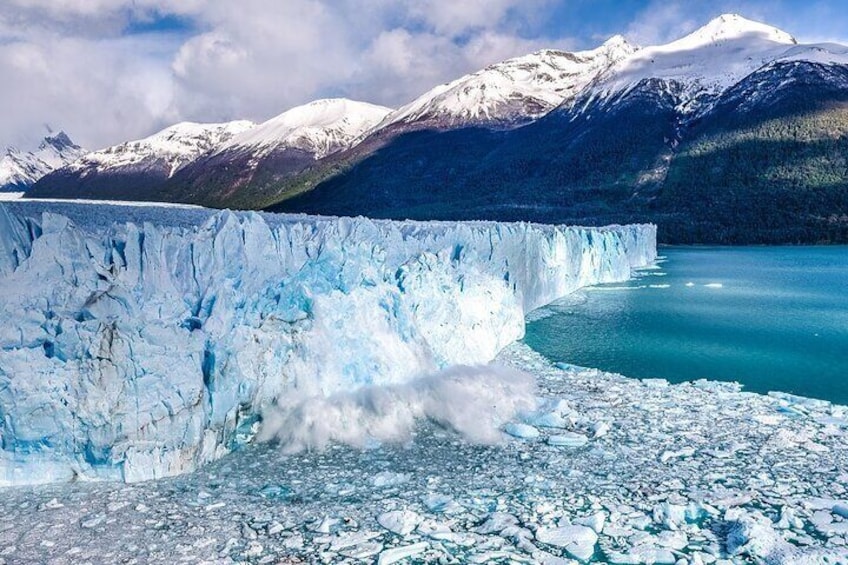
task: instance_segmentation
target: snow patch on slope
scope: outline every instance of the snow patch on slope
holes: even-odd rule
[[[655,226],[576,228],[522,224],[383,221],[205,212],[195,209],[159,208],[144,215],[144,223],[111,223],[119,218],[139,217],[137,208],[85,206],[76,226],[68,217],[50,212],[27,218],[25,203],[0,206],[0,285],[4,290],[4,317],[0,331],[0,485],[45,482],[82,477],[136,481],[181,473],[221,456],[252,435],[261,408],[291,400],[340,394],[367,386],[402,384],[454,364],[483,364],[524,333],[524,314],[584,285],[628,279],[632,267],[644,266],[655,258]]]
[[[392,110],[388,108],[367,103],[343,99],[325,99],[314,101],[305,105],[293,108],[237,136],[220,148],[219,152],[230,150],[249,150],[261,157],[275,150],[286,148],[296,148],[314,154],[316,159],[346,148],[350,145],[352,141],[384,119]]]
[[[798,45],[788,50],[775,60],[778,61],[800,61],[817,63],[831,65],[829,64],[848,65],[848,46],[832,43],[821,43],[819,44],[808,44]]]

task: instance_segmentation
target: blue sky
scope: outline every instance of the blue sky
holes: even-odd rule
[[[146,135],[180,120],[219,121],[244,118],[262,121],[293,106],[319,97],[344,96],[391,106],[402,105],[429,88],[503,59],[546,47],[574,50],[591,48],[617,33],[640,45],[662,43],[685,35],[721,13],[733,12],[780,27],[804,42],[847,41],[848,12],[843,1],[633,0],[100,0],[0,0],[0,78],[15,87],[0,89],[0,105],[5,114],[0,122],[0,144],[36,144],[46,124],[65,129],[84,146],[95,148]]]

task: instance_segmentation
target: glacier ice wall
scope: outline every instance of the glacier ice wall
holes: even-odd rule
[[[211,212],[196,221],[172,221],[179,211],[162,211],[162,221],[112,222],[109,207],[92,205],[74,221],[58,213],[26,214],[25,209],[0,206],[0,291],[4,323],[0,327],[0,486],[98,477],[134,481],[182,473],[225,454],[250,433],[260,408],[288,395],[326,395],[369,385],[398,384],[449,365],[487,363],[505,346],[523,335],[525,313],[585,285],[628,279],[632,269],[655,259],[655,226],[645,225],[581,228],[492,223],[402,222]]]

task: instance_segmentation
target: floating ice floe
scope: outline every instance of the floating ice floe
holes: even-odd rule
[[[533,439],[538,438],[540,434],[538,429],[530,425],[518,422],[510,422],[504,427],[504,431],[511,436],[522,439]]]
[[[848,493],[843,430],[823,421],[845,413],[842,407],[793,396],[750,394],[731,383],[693,382],[651,388],[636,380],[591,369],[558,369],[519,343],[503,351],[497,362],[537,375],[538,412],[562,414],[569,428],[539,428],[539,441],[510,440],[496,445],[476,445],[461,441],[433,422],[421,421],[411,444],[385,444],[365,452],[346,446],[285,456],[273,446],[249,445],[192,473],[166,480],[132,484],[84,482],[5,490],[0,500],[0,558],[10,562],[113,561],[166,562],[276,562],[285,561],[353,563],[357,560],[393,562],[518,563],[702,563],[835,564],[848,562]],[[580,449],[549,447],[547,436],[580,433],[591,439]],[[614,421],[604,435],[593,436],[594,425]],[[531,421],[534,415],[521,413],[513,421]],[[799,409],[792,417],[783,410],[786,406]]]

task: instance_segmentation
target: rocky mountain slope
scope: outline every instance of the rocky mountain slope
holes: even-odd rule
[[[27,193],[28,197],[98,198],[106,199],[158,200],[162,184],[181,168],[203,154],[216,148],[237,134],[252,128],[254,124],[246,120],[218,124],[179,123],[141,140],[130,141],[101,150],[85,154],[74,162],[53,172],[35,184]]]

